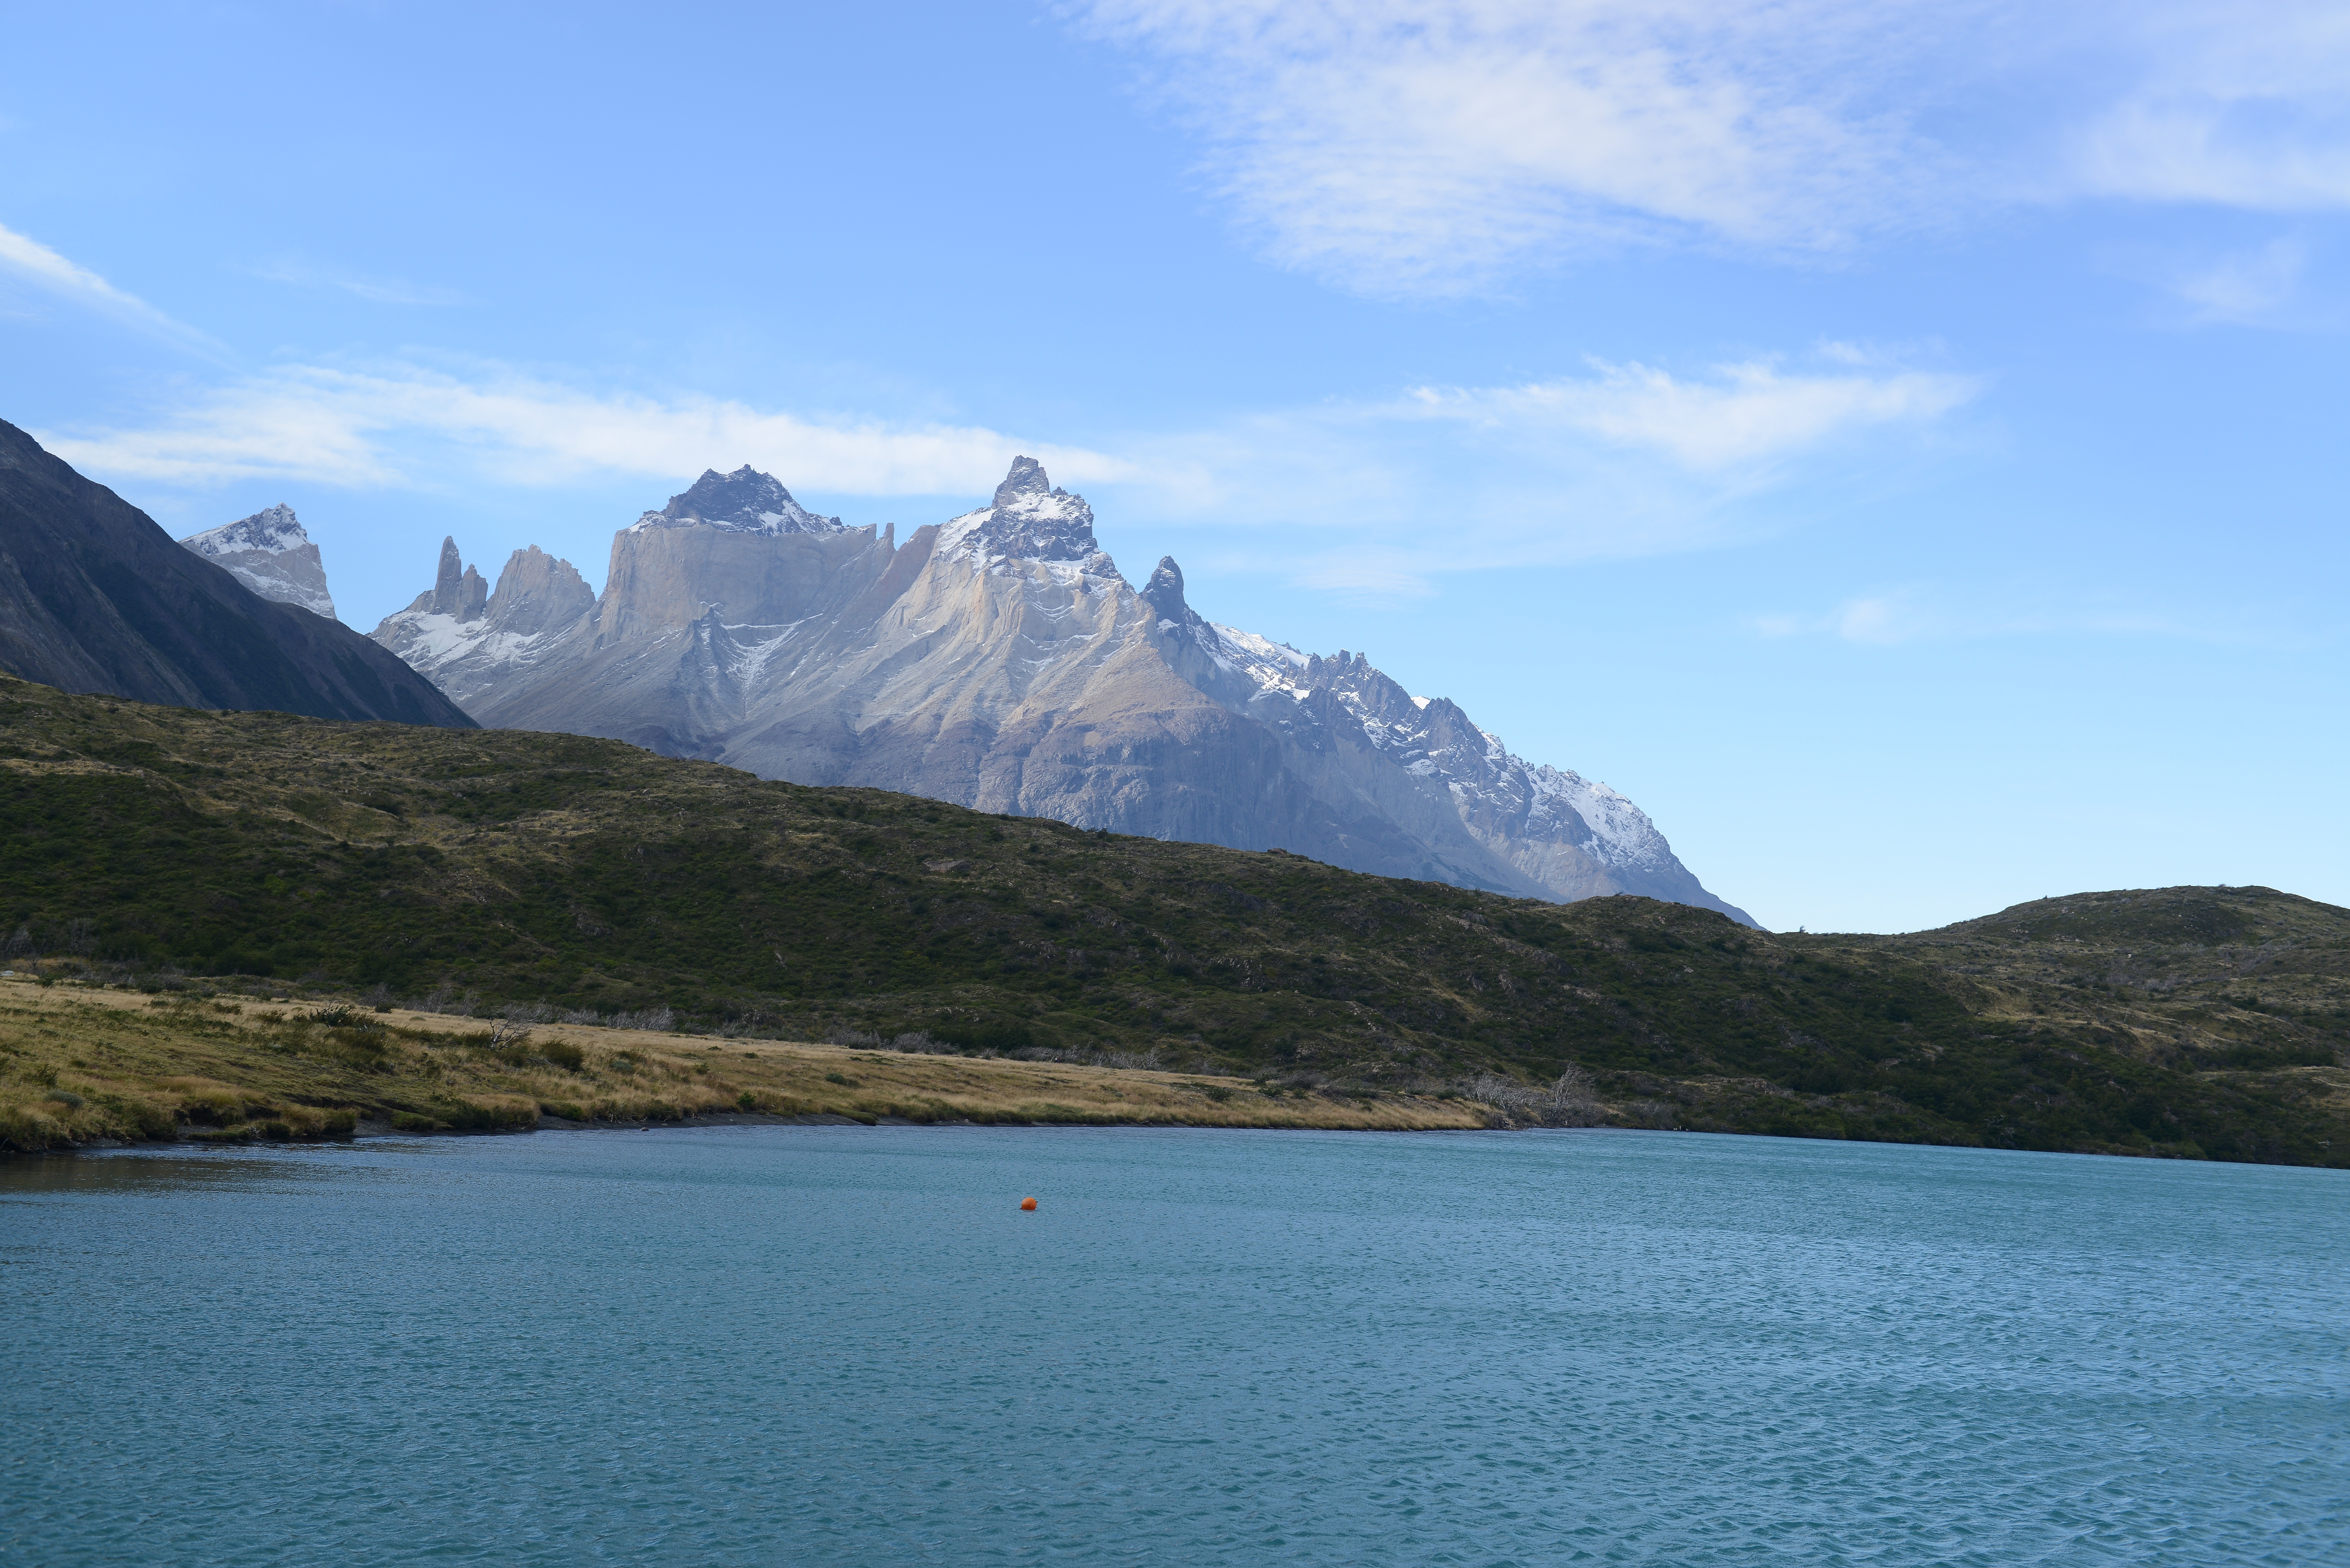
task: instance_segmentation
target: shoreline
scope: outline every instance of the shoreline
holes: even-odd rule
[[[416,1134],[694,1125],[756,1124],[1200,1126],[1344,1130],[1477,1130],[1504,1119],[1494,1107],[1456,1094],[1333,1088],[1292,1081],[794,1042],[666,1034],[581,1024],[510,1024],[324,1001],[282,1002],[189,992],[161,994],[0,979],[0,1055],[14,1071],[0,1085],[0,1153],[31,1153],[101,1144],[311,1142],[356,1137],[362,1128]]]
[[[548,1117],[533,1126],[497,1129],[403,1130],[384,1122],[362,1122],[351,1134],[327,1137],[228,1142],[196,1137],[101,1138],[36,1150],[0,1149],[0,1168],[14,1160],[67,1158],[95,1153],[176,1150],[188,1152],[348,1147],[386,1139],[423,1139],[524,1137],[544,1133],[678,1132],[728,1127],[857,1127],[1027,1131],[1048,1130],[1123,1130],[1141,1132],[1350,1132],[1425,1136],[1502,1131],[1519,1132],[1688,1130],[1627,1128],[1610,1126],[1563,1128],[1523,1126],[1393,1127],[1249,1123],[1116,1121],[992,1122],[940,1119],[928,1122],[885,1116],[869,1123],[837,1114],[784,1115],[723,1112],[673,1121],[577,1122]]]
[[[311,1143],[364,1136],[611,1129],[729,1125],[1109,1126],[1382,1131],[1512,1130],[1559,1124],[1809,1137],[1839,1136],[1754,1122],[1741,1094],[1769,1108],[1792,1100],[1760,1081],[1689,1080],[1677,1085],[1681,1106],[1596,1098],[1567,1117],[1521,1088],[1503,1105],[1466,1093],[1482,1085],[1414,1090],[1335,1088],[1303,1072],[1278,1080],[825,1044],[643,1032],[586,1024],[515,1024],[317,999],[278,1001],[197,991],[169,993],[0,976],[0,1158],[79,1148]],[[2046,1151],[2128,1158],[2208,1158],[2195,1147],[2126,1147],[2086,1141]],[[2350,1098],[2350,1069],[2303,1068],[2307,1095]],[[2034,1147],[1971,1138],[1925,1136],[1854,1140],[1959,1147]],[[2241,1162],[2343,1167],[2341,1158]]]

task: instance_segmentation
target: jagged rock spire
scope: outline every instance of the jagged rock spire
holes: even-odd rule
[[[1039,460],[1019,454],[1014,459],[1007,475],[995,490],[993,504],[999,508],[1012,505],[1023,495],[1045,495],[1053,493],[1049,479]]]
[[[475,567],[464,564],[452,536],[444,536],[434,588],[419,598],[410,608],[451,616],[463,623],[477,619],[483,615],[491,589]]]
[[[1151,574],[1151,581],[1142,586],[1142,601],[1157,610],[1161,620],[1171,620],[1177,626],[1196,626],[1200,618],[1182,598],[1182,566],[1178,566],[1171,554],[1159,556],[1159,570]]]
[[[1184,579],[1180,566],[1171,556],[1163,556],[1139,597],[1158,609],[1162,618],[1183,623],[1191,613],[1184,597]]]
[[[446,536],[441,550],[435,585],[432,595],[434,613],[452,613],[462,589],[462,579],[464,568],[461,553],[453,539],[453,535]]]
[[[1156,611],[1162,629],[1170,623],[1191,633],[1193,638],[1213,653],[1222,644],[1213,628],[1187,605],[1182,571],[1172,556],[1163,556],[1139,597]]]

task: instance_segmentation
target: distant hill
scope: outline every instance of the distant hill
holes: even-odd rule
[[[1295,851],[1354,869],[1563,900],[1631,892],[1748,917],[1701,885],[1640,807],[1602,782],[1521,759],[1449,699],[1414,695],[1357,652],[1320,658],[1202,618],[1187,604],[1181,570],[1166,557],[1138,591],[1097,543],[1091,506],[1021,457],[987,504],[906,538],[807,512],[776,479],[749,468],[712,472],[617,534],[600,597],[572,566],[533,548],[513,553],[493,592],[444,541],[435,586],[373,633],[488,725],[606,736],[803,784],[865,785],[1141,836]],[[1563,643],[1556,692],[1570,703],[1589,663]]]
[[[1772,936],[1690,906],[1619,895],[1565,905],[1348,872],[1300,857],[1118,836],[872,790],[802,787],[584,736],[348,724],[141,706],[0,680],[0,940],[9,959],[65,955],[120,977],[240,973],[493,1011],[505,1003],[606,1018],[671,1009],[682,1027],[803,1039],[919,1031],[973,1051],[1121,1053],[1319,1085],[1428,1089],[1492,1073],[1533,1085],[1580,1065],[1621,1125],[2350,1166],[2350,912],[2261,888],[2081,895],[1914,937]]]
[[[367,638],[307,609],[262,597],[221,565],[175,542],[148,516],[47,452],[25,431],[0,421],[0,670],[60,688],[211,709],[265,710],[348,720],[384,719],[425,725],[471,727],[473,722],[425,679]]]

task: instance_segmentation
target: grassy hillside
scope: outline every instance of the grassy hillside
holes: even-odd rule
[[[2350,913],[2261,889],[2183,889],[2058,901],[2073,913],[2045,922],[2026,911],[1906,939],[1766,936],[1702,910],[1623,897],[1561,907],[1345,872],[1291,856],[1123,838],[871,791],[804,788],[577,736],[429,730],[154,708],[0,680],[0,933],[16,961],[166,987],[207,975],[452,1010],[665,1025],[747,1040],[921,1036],[971,1052],[1121,1062],[1390,1092],[1460,1085],[1482,1071],[1544,1085],[1572,1065],[1589,1069],[1608,1118],[1646,1126],[2350,1165],[2350,1102],[2338,1054],[2350,1038]]]

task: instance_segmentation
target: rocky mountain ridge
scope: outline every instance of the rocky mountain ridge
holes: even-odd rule
[[[249,588],[265,598],[296,605],[329,619],[337,617],[319,551],[289,506],[281,503],[242,519],[180,539],[182,546],[228,569]]]
[[[1146,836],[1291,851],[1350,868],[1562,900],[1628,891],[1747,917],[1706,890],[1631,801],[1574,773],[1526,763],[1449,700],[1415,697],[1355,652],[1322,659],[1204,618],[1190,607],[1171,557],[1137,592],[1094,538],[1092,509],[1023,456],[986,505],[907,537],[808,514],[768,475],[712,472],[616,535],[605,593],[596,597],[575,570],[533,548],[510,557],[494,595],[445,543],[436,587],[373,634],[488,725],[608,736],[798,783],[866,785]]]
[[[672,498],[665,508],[642,514],[633,527],[638,529],[702,525],[762,535],[832,533],[846,527],[837,517],[822,517],[803,508],[779,482],[745,465],[726,475],[708,469],[688,490]]]
[[[470,727],[473,722],[427,679],[330,616],[257,592],[222,561],[233,557],[298,559],[307,544],[286,548],[298,524],[264,514],[229,527],[236,545],[220,561],[174,540],[144,514],[46,452],[28,433],[0,421],[0,670],[63,690],[208,710],[270,710],[315,717]]]

